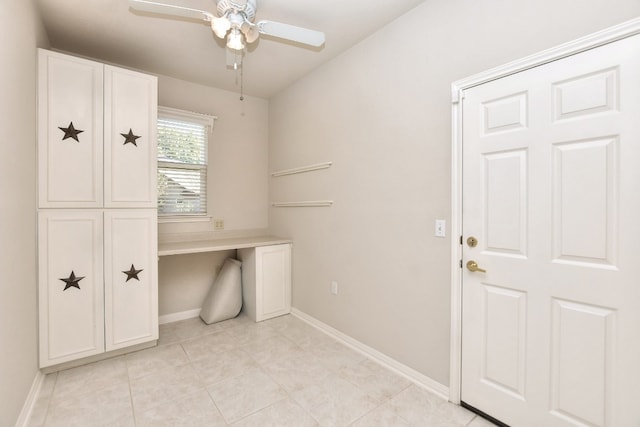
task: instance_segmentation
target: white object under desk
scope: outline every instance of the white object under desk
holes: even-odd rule
[[[254,237],[241,237],[220,239],[165,242],[159,244],[158,256],[176,255],[238,249],[238,258],[243,262],[242,269],[243,311],[252,319],[257,322],[290,313],[291,307],[291,240],[270,236],[258,236]]]

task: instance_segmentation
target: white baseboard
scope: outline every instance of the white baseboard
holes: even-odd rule
[[[196,309],[164,315],[159,316],[159,324],[164,324],[198,317],[200,313],[201,308]]]
[[[27,427],[36,402],[40,393],[40,390],[44,381],[45,376],[42,372],[38,370],[34,379],[32,385],[23,405],[22,409],[16,422],[15,427]]]
[[[406,378],[415,384],[447,400],[449,397],[449,387],[448,387],[380,352],[352,338],[311,316],[293,307],[290,313],[336,339],[340,341],[349,347],[402,376]]]

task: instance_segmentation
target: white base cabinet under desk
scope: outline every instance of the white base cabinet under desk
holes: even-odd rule
[[[243,311],[253,320],[257,322],[290,313],[291,307],[291,244],[280,244],[261,247],[238,249],[238,257],[242,262],[242,273]]]

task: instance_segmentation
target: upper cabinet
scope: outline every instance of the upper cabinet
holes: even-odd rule
[[[39,207],[103,207],[103,65],[95,62],[43,50],[39,50],[38,103],[38,116],[39,120],[38,139]]]
[[[157,77],[45,50],[39,50],[38,106],[39,122],[38,136],[39,208],[156,208],[157,161],[155,139],[155,118],[157,114]]]
[[[157,147],[156,142],[157,92],[157,77],[147,75],[106,65],[104,69],[104,203],[105,207],[127,208],[132,207],[157,208]]]

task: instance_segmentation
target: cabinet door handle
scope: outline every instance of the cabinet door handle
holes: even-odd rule
[[[130,128],[128,133],[120,133],[121,136],[124,137],[125,141],[124,141],[123,145],[130,143],[137,147],[137,139],[142,137],[141,136],[135,135],[132,130],[131,128]]]
[[[79,281],[85,278],[85,276],[81,276],[77,277],[74,272],[74,270],[73,269],[68,278],[62,278],[58,279],[66,283],[65,287],[64,287],[63,291],[65,291],[71,287],[74,287],[80,290]]]
[[[64,132],[64,135],[62,139],[63,141],[69,138],[73,139],[77,142],[79,142],[78,134],[84,132],[84,131],[79,129],[75,129],[75,128],[72,121],[71,121],[68,127],[64,128],[65,127],[58,127],[60,130]]]
[[[136,269],[132,263],[131,266],[129,270],[121,271],[128,276],[125,282],[125,283],[132,279],[140,280],[138,276],[139,273],[143,271],[143,269]]]

